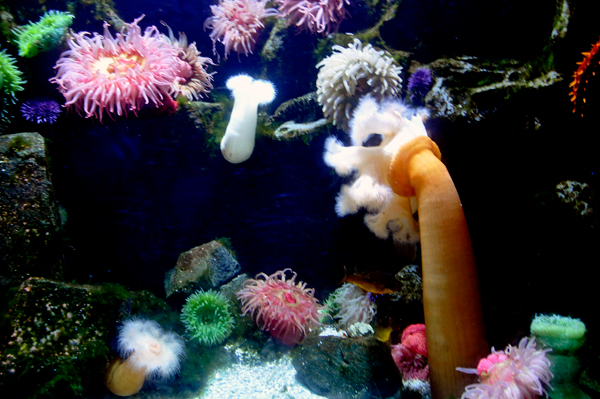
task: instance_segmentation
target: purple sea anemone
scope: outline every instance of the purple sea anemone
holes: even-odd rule
[[[408,85],[407,88],[411,95],[410,97],[411,101],[419,101],[429,92],[433,79],[432,72],[427,68],[418,68],[411,76],[408,81]]]
[[[538,397],[546,394],[545,386],[550,386],[550,380],[554,377],[549,368],[551,364],[545,355],[551,349],[541,350],[536,349],[534,338],[530,339],[525,336],[516,347],[510,345],[503,351],[497,351],[492,348],[492,353],[480,361],[477,369],[456,368],[457,370],[467,373],[480,375],[480,383],[468,385],[460,399],[529,399]]]
[[[53,100],[31,100],[33,101],[28,101],[21,104],[21,111],[23,116],[27,121],[34,122],[38,124],[45,123],[55,123],[61,112],[60,104]]]

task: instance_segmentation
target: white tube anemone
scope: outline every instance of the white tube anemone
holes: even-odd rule
[[[230,120],[220,146],[223,155],[226,160],[234,164],[243,162],[250,158],[254,148],[257,122],[257,113],[258,105],[270,103],[275,98],[275,89],[271,82],[260,80],[255,80],[249,76],[243,74],[230,78],[225,85],[232,91],[234,98],[234,106],[231,115]]]

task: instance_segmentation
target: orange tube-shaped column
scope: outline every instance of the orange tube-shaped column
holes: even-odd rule
[[[434,399],[446,399],[450,395],[460,397],[466,385],[475,382],[474,376],[457,372],[456,367],[476,367],[478,360],[486,356],[488,351],[484,328],[477,272],[470,237],[461,203],[456,189],[445,165],[440,161],[441,155],[438,146],[426,136],[421,136],[403,145],[395,155],[390,165],[389,182],[395,193],[404,196],[416,195],[417,200],[421,241],[423,285],[423,300],[432,393]]]

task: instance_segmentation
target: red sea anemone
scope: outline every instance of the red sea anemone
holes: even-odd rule
[[[216,55],[216,42],[219,41],[225,46],[225,59],[231,50],[239,53],[243,52],[247,55],[251,53],[257,38],[264,25],[261,20],[264,18],[279,15],[278,10],[271,8],[265,8],[267,0],[219,0],[219,4],[210,6],[212,12],[214,16],[207,19],[204,24],[204,28],[213,29],[209,36],[213,42],[213,51]]]
[[[550,362],[545,355],[551,349],[539,350],[535,348],[535,339],[524,337],[516,347],[509,345],[504,351],[500,352],[493,349],[491,354],[479,362],[477,369],[456,368],[461,372],[480,375],[480,383],[468,385],[460,399],[532,399],[547,394],[544,386],[549,386],[553,375],[550,370]]]
[[[405,328],[403,332],[400,344],[392,345],[392,356],[397,366],[402,371],[403,381],[416,380],[427,381],[429,374],[429,368],[427,358],[427,348],[425,330],[425,324],[414,324]]]
[[[104,22],[104,35],[94,33],[91,37],[88,32],[71,33],[68,42],[70,49],[62,54],[55,67],[58,71],[56,77],[49,81],[56,84],[66,100],[65,106],[74,106],[79,113],[83,110],[88,118],[94,116],[101,120],[105,111],[110,117],[126,114],[130,111],[135,114],[146,104],[152,103],[156,108],[162,106],[171,93],[189,95],[180,85],[196,78],[197,65],[191,65],[187,59],[188,49],[174,45],[153,26],[147,28],[143,33],[137,24],[143,16],[124,27],[114,38],[109,31],[109,24]],[[208,83],[195,84],[205,91],[211,87]],[[202,64],[203,58],[198,58]]]
[[[243,315],[250,313],[255,322],[265,331],[269,331],[272,336],[280,340],[283,344],[292,346],[300,342],[312,326],[318,324],[320,306],[314,296],[314,289],[306,289],[306,283],[301,282],[295,283],[296,273],[287,268],[276,272],[269,276],[264,273],[257,274],[256,279],[249,279],[244,284],[244,288],[236,294],[242,305]],[[290,279],[286,279],[286,274],[289,270],[293,275]]]
[[[312,33],[320,33],[326,35],[333,31],[337,31],[338,26],[345,17],[347,13],[343,4],[350,4],[349,0],[275,0],[280,5],[279,9],[282,15],[288,18],[288,21],[303,29],[307,29]]]

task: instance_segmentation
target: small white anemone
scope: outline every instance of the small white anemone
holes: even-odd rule
[[[133,319],[124,323],[120,330],[118,338],[118,352],[123,359],[127,359],[131,362],[133,367],[140,369],[145,369],[147,374],[155,375],[165,379],[171,377],[177,373],[179,369],[180,360],[183,355],[184,344],[180,337],[176,334],[172,332],[164,332],[158,323],[151,320]]]
[[[254,150],[257,121],[258,105],[270,103],[275,98],[275,89],[272,83],[262,80],[256,80],[245,74],[232,77],[226,83],[227,88],[231,90],[234,97],[234,106],[231,115],[230,120],[220,146],[224,158],[231,163],[237,164],[246,161],[251,155]]]

